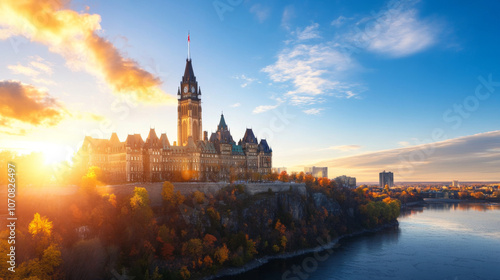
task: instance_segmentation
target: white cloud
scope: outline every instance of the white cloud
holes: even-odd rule
[[[230,107],[235,108],[242,106],[241,105],[241,103],[236,103],[231,105],[230,106]]]
[[[45,73],[49,75],[51,75],[53,72],[52,68],[50,63],[46,61],[42,58],[38,56],[35,56],[31,62],[29,63],[32,67]]]
[[[356,97],[357,95],[358,94],[351,92],[353,91],[348,90],[346,91],[345,92],[345,98],[349,99],[353,97]]]
[[[410,146],[410,143],[407,141],[402,141],[398,142],[398,145],[403,146],[403,147]]]
[[[353,18],[347,18],[341,15],[342,16],[340,16],[336,19],[331,22],[331,25],[337,27],[339,27],[343,25],[347,20],[351,20]]]
[[[394,57],[400,57],[410,55],[424,50],[430,47],[436,43],[438,36],[441,31],[441,26],[436,22],[429,19],[423,19],[419,17],[418,9],[414,8],[416,1],[403,1],[398,5],[383,10],[374,16],[364,18],[357,23],[356,30],[343,35],[344,39],[349,43],[373,52],[385,54]]]
[[[243,74],[241,75],[232,77],[235,79],[239,80],[243,80],[243,83],[241,85],[242,88],[244,88],[256,81],[259,81],[255,78],[247,77],[247,76]]]
[[[414,6],[416,1],[403,1],[391,2],[376,15],[363,18],[357,22],[354,28],[346,30],[342,30],[330,40],[312,41],[310,39],[321,38],[319,23],[314,23],[302,29],[298,28],[290,34],[292,38],[285,41],[285,47],[278,52],[276,61],[262,69],[274,83],[282,83],[286,91],[282,96],[291,104],[300,106],[321,103],[331,96],[338,98],[353,99],[360,99],[359,93],[367,88],[359,83],[350,81],[350,75],[353,70],[362,68],[352,54],[362,50],[385,54],[391,57],[399,57],[409,55],[421,51],[435,44],[441,29],[432,20],[419,18],[418,12]],[[342,26],[346,21],[355,20],[353,17],[340,16],[330,23],[335,26]],[[282,17],[282,26],[285,17]]]
[[[337,80],[341,73],[355,67],[356,63],[328,43],[309,44],[297,43],[296,44],[283,50],[279,53],[277,61],[273,64],[267,66],[261,70],[267,73],[273,82],[282,83],[290,82],[294,87],[284,95],[295,105],[312,104],[318,103],[323,101],[325,95],[330,95],[342,98],[348,98],[356,95],[351,89],[350,85],[344,82]]]
[[[32,78],[32,81],[37,84],[50,85],[57,85],[57,83],[55,81],[47,79],[39,78]]]
[[[24,66],[18,63],[17,65],[8,65],[7,68],[13,72],[11,73],[25,75],[31,77],[35,77],[39,75],[40,73],[40,72],[28,66]]]
[[[297,95],[292,95],[290,99],[290,103],[293,105],[299,106],[304,105],[313,105],[318,103],[322,103],[324,100],[325,99],[311,96]]]
[[[309,26],[305,27],[302,31],[298,28],[296,32],[297,40],[301,41],[313,39],[318,38],[322,38],[320,37],[318,27],[319,29],[319,25],[318,23],[314,23]]]
[[[253,113],[256,114],[262,113],[267,111],[272,110],[278,107],[280,105],[278,104],[276,105],[261,105],[257,107],[253,110]]]
[[[7,29],[0,29],[0,40],[4,40],[12,36],[11,32]]]
[[[20,74],[25,75],[31,77],[36,77],[43,73],[48,75],[52,75],[53,71],[50,63],[46,61],[42,58],[38,56],[33,56],[35,57],[30,57],[31,61],[29,62],[27,66],[25,66],[20,63],[16,65],[8,65],[7,68],[13,72],[15,74]]]
[[[293,6],[290,5],[290,6],[285,7],[285,8],[282,15],[281,26],[286,29],[289,30],[290,28],[290,22],[294,15],[295,14]]]
[[[270,8],[268,7],[263,6],[260,4],[255,4],[250,8],[250,12],[254,14],[257,18],[260,23],[264,22],[269,16],[270,14]]]
[[[309,115],[318,115],[325,109],[321,108],[310,108],[312,109],[303,110],[303,112]]]
[[[336,150],[344,152],[356,150],[360,149],[362,147],[359,145],[342,145],[338,146],[334,146],[327,148],[330,150]]]

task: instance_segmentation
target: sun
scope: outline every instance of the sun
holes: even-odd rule
[[[63,148],[65,147],[53,144],[48,144],[43,147],[42,146],[40,150],[43,154],[44,158],[44,163],[47,165],[51,165],[56,164],[68,159],[68,152]]]

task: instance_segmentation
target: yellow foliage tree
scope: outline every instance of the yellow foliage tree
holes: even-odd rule
[[[191,276],[189,271],[187,267],[185,266],[183,266],[180,271],[180,274],[183,279],[185,279],[185,280],[190,278]]]
[[[50,237],[52,230],[52,222],[48,220],[48,218],[44,216],[42,218],[39,213],[35,213],[34,215],[34,219],[30,222],[28,228],[29,232],[33,237],[45,235],[44,236]]]
[[[162,199],[173,207],[183,203],[185,201],[185,197],[178,191],[174,193],[174,186],[171,182],[167,181],[166,180],[163,184],[162,193]]]
[[[219,264],[223,264],[226,260],[227,261],[229,254],[229,250],[226,245],[227,244],[223,244],[223,246],[218,248],[215,253],[214,255]]]
[[[195,200],[197,202],[195,203],[202,204],[205,199],[205,194],[199,191],[196,191],[193,193],[194,197]]]

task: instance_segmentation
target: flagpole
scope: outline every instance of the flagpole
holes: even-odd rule
[[[192,59],[190,57],[190,35],[188,31],[188,60]]]

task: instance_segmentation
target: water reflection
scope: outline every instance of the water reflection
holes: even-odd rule
[[[498,262],[500,258],[500,204],[462,203],[453,203],[439,204],[435,203],[417,207],[413,207],[401,213],[399,227],[361,236],[343,239],[340,246],[324,261],[319,262],[316,269],[307,274],[307,279],[315,280],[324,279],[449,279],[499,279],[500,269]],[[288,275],[284,273],[295,267],[301,267],[306,259],[314,256],[310,254],[286,260],[276,260],[248,273],[222,279],[304,279],[295,274]]]
[[[436,211],[447,211],[454,210],[467,211],[471,210],[476,211],[491,211],[500,209],[500,203],[480,203],[460,202],[457,203],[427,203],[425,207],[426,209],[430,209]]]
[[[420,205],[412,206],[402,210],[400,214],[400,218],[408,217],[409,216],[418,214],[424,212],[424,209],[436,211],[478,211],[482,212],[500,210],[500,203],[477,203],[459,202],[456,203],[427,203],[424,205]]]

